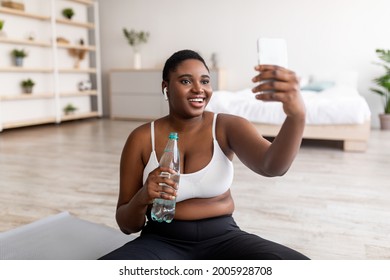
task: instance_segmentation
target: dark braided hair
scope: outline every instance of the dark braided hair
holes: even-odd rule
[[[182,50],[176,52],[168,58],[166,62],[165,63],[162,74],[162,77],[164,81],[169,81],[169,73],[172,72],[176,71],[177,66],[183,62],[184,61],[190,59],[195,59],[201,61],[209,72],[209,69],[204,60],[197,52],[190,50]]]

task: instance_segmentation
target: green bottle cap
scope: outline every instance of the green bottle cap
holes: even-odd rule
[[[178,139],[178,133],[176,132],[171,132],[169,135],[169,139],[179,140]]]

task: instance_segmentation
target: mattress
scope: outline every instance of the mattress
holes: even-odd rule
[[[368,105],[366,101],[358,92],[355,88],[347,86],[339,85],[327,89],[322,91],[311,91],[305,90],[301,91],[302,96],[305,104],[307,113],[306,118],[306,124],[322,125],[339,124],[362,124],[372,116]],[[264,102],[256,99],[250,89],[243,90],[234,92],[230,91],[215,91],[206,109],[206,110],[218,113],[226,113],[240,116],[245,118],[252,122],[270,124],[282,124],[286,116],[280,102]]]

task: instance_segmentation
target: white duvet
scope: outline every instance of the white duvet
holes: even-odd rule
[[[361,124],[370,118],[371,115],[369,107],[365,99],[354,88],[340,85],[319,92],[311,91],[301,91],[306,107],[307,113],[306,120],[306,124]],[[286,116],[283,111],[281,102],[264,102],[256,99],[249,88],[244,90],[235,92],[225,91],[215,91],[206,109],[213,112],[220,113],[227,113],[243,117],[253,122],[269,124],[281,124],[284,120]]]

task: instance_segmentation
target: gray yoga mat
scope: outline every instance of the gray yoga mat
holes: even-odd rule
[[[6,232],[0,233],[0,259],[19,260],[92,260],[97,259],[131,240],[136,236],[129,236],[124,234],[117,229],[83,220],[73,216],[67,212],[63,212],[56,215],[51,216]]]

